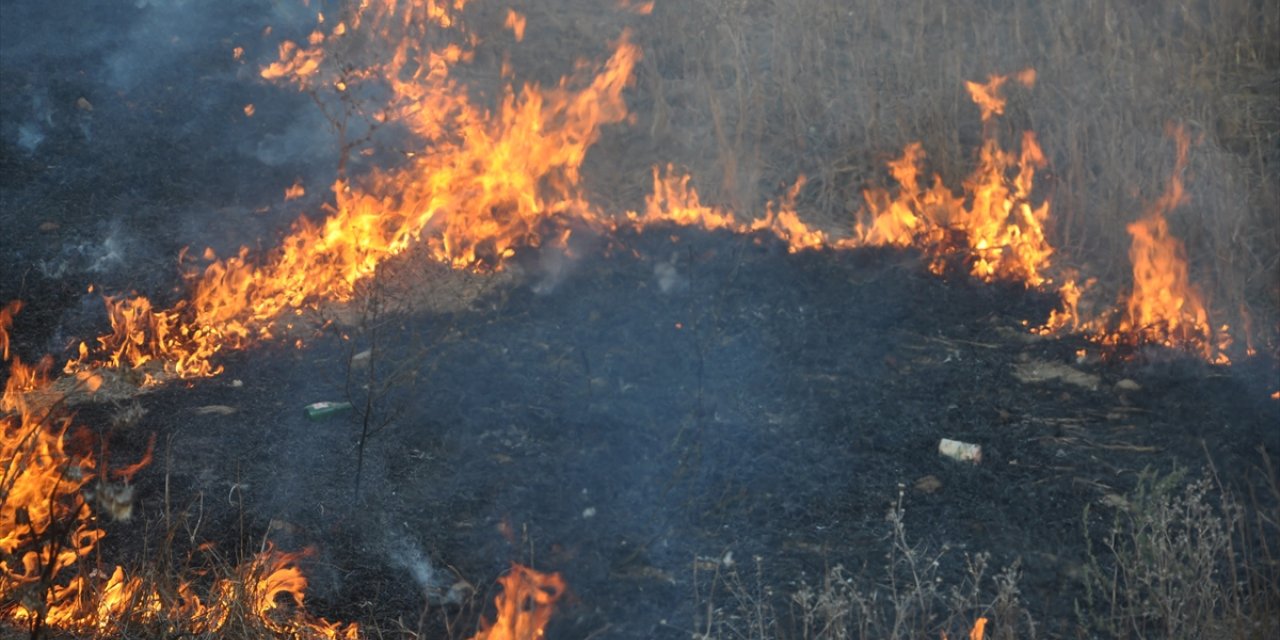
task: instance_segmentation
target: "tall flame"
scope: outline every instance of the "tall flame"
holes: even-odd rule
[[[1134,346],[1152,344],[1189,350],[1214,363],[1229,364],[1229,358],[1224,352],[1231,342],[1227,326],[1216,329],[1210,324],[1208,312],[1198,288],[1191,283],[1184,244],[1169,230],[1167,215],[1186,202],[1184,179],[1191,139],[1182,125],[1170,125],[1167,133],[1175,140],[1177,151],[1176,163],[1165,190],[1141,218],[1126,227],[1132,239],[1129,255],[1132,263],[1133,287],[1125,302],[1117,325],[1112,329],[1103,322],[1093,323],[1093,329],[1103,344]]]
[[[11,368],[0,403],[0,497],[0,601],[15,602],[14,618],[27,619],[32,608],[48,608],[47,614],[54,615],[56,608],[76,599],[75,584],[59,585],[54,579],[91,552],[104,533],[90,525],[91,511],[80,490],[93,476],[94,462],[90,456],[74,456],[67,450],[64,436],[72,424],[68,418],[58,415],[49,404],[28,403],[29,392],[48,386],[49,358],[35,366],[26,365],[8,352],[9,330],[20,303],[9,303],[0,313],[0,345]]]
[[[272,322],[283,314],[323,300],[348,300],[357,282],[373,273],[381,262],[422,241],[436,258],[459,267],[486,265],[495,268],[520,245],[537,245],[541,226],[549,219],[564,214],[595,221],[579,191],[581,165],[604,124],[622,121],[628,114],[621,95],[641,54],[624,31],[611,56],[593,75],[582,72],[563,79],[555,88],[509,88],[494,113],[475,107],[449,76],[449,65],[470,58],[470,51],[455,43],[428,50],[423,33],[427,26],[452,27],[462,3],[362,4],[347,22],[338,22],[327,34],[317,29],[306,48],[290,43],[281,46],[280,60],[263,70],[263,77],[286,79],[306,89],[322,82],[346,85],[364,79],[385,81],[393,92],[385,111],[426,141],[404,166],[373,172],[357,184],[340,179],[334,186],[336,201],[332,214],[320,225],[301,218],[278,248],[257,261],[243,248],[238,255],[214,261],[194,280],[189,297],[167,310],[157,310],[143,297],[106,300],[113,331],[90,346],[82,343],[79,357],[66,365],[69,372],[102,365],[138,368],[157,361],[165,374],[187,377],[215,375],[221,370],[210,359],[223,349],[237,349],[272,335]],[[342,79],[327,77],[325,44],[348,36],[359,28],[383,38],[399,37],[392,60],[360,68],[342,67]]]

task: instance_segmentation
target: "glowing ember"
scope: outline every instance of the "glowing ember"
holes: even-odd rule
[[[491,624],[486,620],[482,622],[480,630],[471,640],[534,640],[543,637],[545,628],[554,611],[554,605],[565,592],[565,585],[559,574],[543,574],[519,565],[513,565],[509,573],[498,580],[502,590],[495,598],[496,617]]]

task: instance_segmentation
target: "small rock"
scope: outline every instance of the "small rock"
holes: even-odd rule
[[[93,106],[85,97],[80,97],[76,102],[76,107],[81,110],[87,112],[93,112]]]
[[[942,486],[942,482],[934,475],[930,474],[920,478],[913,483],[913,488],[918,491],[928,494],[932,494],[939,490]]]
[[[47,233],[57,231],[61,226],[58,222],[52,221],[45,221],[38,226],[39,231]]]
[[[1120,391],[1137,391],[1141,389],[1141,385],[1132,379],[1126,378],[1116,383],[1115,388]]]
[[[1091,390],[1097,389],[1101,378],[1097,375],[1084,372],[1062,363],[1045,361],[1030,361],[1014,366],[1014,374],[1016,378],[1025,383],[1039,383],[1053,381],[1058,381]]]

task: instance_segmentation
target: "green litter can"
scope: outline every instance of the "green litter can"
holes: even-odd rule
[[[349,402],[339,402],[321,401],[304,406],[308,418],[314,421],[318,421],[328,419],[338,414],[353,410],[353,405]]]

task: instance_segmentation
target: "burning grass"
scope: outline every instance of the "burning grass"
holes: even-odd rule
[[[758,215],[705,204],[685,174],[653,168],[653,189],[644,212],[608,213],[591,203],[582,181],[583,162],[607,125],[635,121],[622,96],[644,54],[624,28],[602,64],[578,63],[578,71],[550,87],[506,81],[492,110],[473,101],[457,70],[473,62],[479,37],[467,30],[462,1],[451,5],[428,2],[400,6],[360,5],[335,18],[319,14],[305,45],[283,40],[276,60],[261,70],[264,79],[290,83],[324,103],[356,105],[333,109],[335,126],[345,132],[351,113],[373,113],[371,126],[396,124],[416,136],[404,163],[336,181],[331,214],[319,225],[302,217],[274,251],[252,256],[247,248],[222,260],[206,249],[204,270],[190,272],[189,296],[167,309],[158,309],[144,296],[106,297],[112,333],[80,346],[78,356],[64,367],[68,374],[104,366],[139,370],[155,362],[167,376],[202,377],[219,373],[215,355],[273,337],[277,319],[327,300],[343,301],[386,260],[421,242],[435,258],[458,268],[501,269],[518,247],[559,246],[568,251],[574,224],[601,233],[625,224],[675,223],[742,232],[769,230],[796,250],[888,245],[920,248],[937,274],[956,262],[978,279],[1021,282],[1029,287],[1060,287],[1065,309],[1044,326],[1049,330],[1092,325],[1104,344],[1157,344],[1190,349],[1209,359],[1227,363],[1230,324],[1212,320],[1187,276],[1188,260],[1163,220],[1184,199],[1185,133],[1179,133],[1179,158],[1169,189],[1144,220],[1131,224],[1135,280],[1124,321],[1104,328],[1106,312],[1085,317],[1075,269],[1060,268],[1059,284],[1048,273],[1055,250],[1049,240],[1052,201],[1034,182],[1049,162],[1033,130],[1019,131],[1019,151],[1006,151],[998,117],[1006,112],[1005,84],[1011,79],[1029,90],[1038,78],[1033,68],[964,85],[980,113],[982,132],[974,166],[955,190],[940,173],[922,181],[923,144],[908,142],[900,159],[887,163],[897,188],[864,187],[854,222],[834,231],[818,227],[797,213],[797,199],[808,180],[793,176],[789,192]],[[356,93],[383,95],[378,104],[362,104]],[[362,150],[344,146],[344,155]]]
[[[500,272],[521,248],[540,247],[573,256],[573,234],[616,235],[618,229],[666,224],[775,235],[792,251],[888,246],[917,248],[937,274],[959,271],[982,281],[1059,291],[1064,303],[1041,332],[1083,330],[1112,353],[1152,345],[1186,350],[1213,363],[1228,364],[1232,341],[1257,309],[1274,318],[1280,289],[1254,293],[1280,253],[1273,235],[1239,233],[1259,221],[1256,212],[1276,198],[1258,132],[1230,138],[1231,124],[1216,123],[1217,143],[1238,142],[1245,162],[1258,158],[1261,178],[1213,150],[1206,155],[1249,184],[1240,214],[1209,207],[1199,223],[1212,231],[1193,247],[1209,272],[1221,303],[1214,309],[1192,276],[1196,262],[1168,219],[1187,199],[1190,137],[1184,125],[1171,128],[1178,156],[1162,195],[1150,200],[1152,178],[1117,196],[1119,178],[1084,159],[1105,158],[1098,135],[1072,126],[1116,127],[1116,121],[1080,116],[1081,103],[1060,99],[1074,75],[1064,62],[1091,45],[1119,54],[1123,68],[1101,75],[1137,88],[1134,34],[1143,29],[1132,9],[1107,3],[1063,21],[1062,9],[1015,1],[978,36],[1013,49],[928,70],[921,55],[932,38],[968,51],[968,35],[947,31],[948,13],[932,4],[891,8],[878,2],[836,9],[803,2],[725,3],[693,2],[686,17],[658,7],[651,21],[689,40],[678,53],[649,45],[654,33],[619,28],[598,62],[581,62],[554,84],[517,83],[518,66],[503,58],[500,90],[488,101],[474,97],[464,79],[482,45],[464,1],[351,5],[337,15],[319,14],[306,42],[283,41],[259,76],[310,93],[345,137],[351,114],[363,114],[368,127],[397,126],[407,133],[402,162],[347,172],[349,158],[373,150],[346,140],[325,219],[300,218],[274,249],[220,257],[207,250],[189,272],[185,298],[163,309],[141,295],[105,297],[111,332],[83,344],[63,369],[74,386],[97,392],[105,370],[133,372],[139,387],[221,373],[218,355],[280,336],[280,323],[322,303],[345,302],[389,259],[417,246],[452,268]],[[17,602],[8,613],[18,623],[103,635],[137,624],[196,634],[222,634],[229,620],[248,620],[270,634],[354,638],[359,631],[305,615],[297,557],[266,549],[210,585],[204,604],[186,584],[164,592],[118,568],[94,583],[83,565],[102,537],[85,491],[118,496],[141,464],[110,470],[65,444],[72,422],[45,364],[30,368],[14,358],[5,393],[5,507],[0,512],[6,566],[0,591]],[[715,157],[649,158],[650,191],[642,209],[608,209],[594,201],[585,159],[611,126],[644,124],[628,106],[628,90],[654,106],[645,116],[653,140],[669,141],[673,99],[684,116],[705,106]],[[1198,7],[1221,27],[1202,29],[1197,15],[1163,16],[1164,25],[1190,42],[1167,51],[1173,64],[1187,62],[1184,49],[1234,47],[1236,61],[1223,82],[1240,82],[1276,68],[1278,17],[1251,2]],[[977,66],[1025,70],[962,85],[978,112],[976,131],[961,100],[902,101],[900,85],[855,96],[838,92],[885,71],[848,64],[875,18],[900,56],[882,63],[918,74],[912,81],[935,95],[952,95]],[[509,640],[540,635],[564,583],[518,567],[502,582],[509,599],[477,638]],[[1129,233],[1132,286],[1114,311],[1088,297],[1115,266],[1090,273],[1089,262],[1109,262],[1120,222]],[[885,186],[851,149],[876,148],[887,138],[902,154],[884,164],[894,185]],[[544,16],[532,10],[504,12],[503,25],[520,44]],[[812,159],[781,154],[782,164],[811,172],[809,179],[766,164],[770,149],[805,148]],[[1080,121],[1063,125],[1036,96],[1046,86]],[[1161,112],[1167,121],[1187,121],[1215,102],[1194,91],[1189,112]],[[13,304],[0,315],[0,349],[8,356]],[[934,604],[893,601],[896,616],[928,611]],[[719,177],[711,202],[693,186],[703,176]],[[759,185],[773,179],[789,188],[765,203]],[[1165,71],[1178,87],[1194,86],[1208,71],[1180,75]],[[830,120],[846,102],[859,117],[851,124]],[[894,620],[894,632],[937,625]],[[1148,200],[1145,216],[1129,223],[1123,219]],[[688,32],[713,22],[704,43]],[[646,69],[642,87],[633,88],[638,69]],[[681,62],[686,76],[666,77]],[[1085,60],[1091,69],[1115,58]],[[285,198],[306,193],[296,183]],[[1226,250],[1239,240],[1247,251]]]

